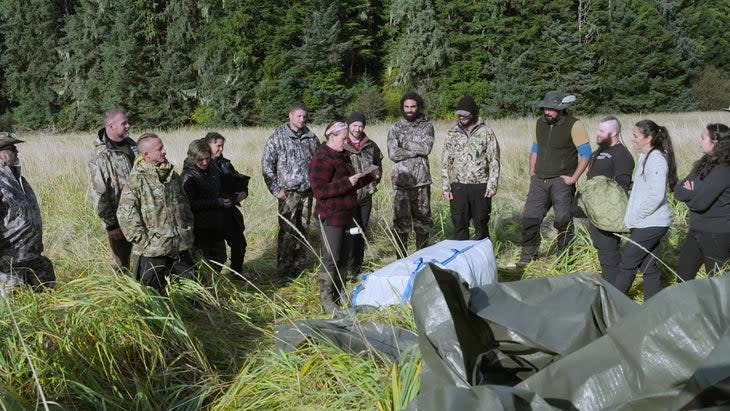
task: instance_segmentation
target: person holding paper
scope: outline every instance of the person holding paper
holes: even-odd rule
[[[366,175],[356,173],[349,156],[344,150],[345,142],[348,137],[348,126],[343,122],[333,122],[325,128],[326,143],[319,146],[312,157],[309,168],[309,182],[316,200],[315,213],[320,228],[322,261],[319,278],[321,305],[325,312],[331,314],[337,310],[337,304],[341,301],[344,288],[344,276],[342,270],[343,256],[349,255],[349,251],[343,248],[345,232],[354,226],[353,221],[357,206],[357,191],[379,177],[379,172],[375,171]]]

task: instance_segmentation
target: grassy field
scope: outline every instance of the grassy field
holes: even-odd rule
[[[260,173],[261,148],[273,129],[249,128],[219,130],[227,139],[225,154],[241,172],[252,176],[249,198],[242,202],[248,245],[244,273],[249,282],[233,282],[204,270],[200,284],[186,283],[173,286],[168,297],[159,297],[140,287],[131,277],[116,277],[109,267],[106,238],[91,205],[87,182],[86,165],[94,132],[57,135],[19,134],[27,142],[19,146],[24,172],[38,194],[43,214],[46,254],[54,262],[59,282],[55,291],[36,295],[24,289],[0,303],[0,409],[132,409],[295,410],[348,409],[399,409],[417,392],[419,360],[390,363],[348,354],[324,345],[313,345],[289,354],[273,350],[273,328],[302,319],[321,318],[316,280],[319,261],[312,252],[310,268],[292,281],[281,281],[275,277],[276,241],[276,202],[263,183]],[[520,214],[527,191],[527,164],[533,118],[488,122],[498,136],[502,152],[502,175],[490,225],[498,266],[502,267],[519,256]],[[584,224],[579,222],[572,254],[555,257],[549,252],[554,235],[549,216],[544,225],[541,259],[529,265],[523,273],[499,269],[501,282],[579,271],[598,271],[599,265]],[[730,122],[730,114],[721,112],[621,116],[627,143],[635,121],[648,117],[669,128],[677,153],[681,178],[700,155],[695,141],[708,122]],[[390,237],[391,216],[390,163],[386,159],[383,182],[375,196],[365,268],[375,269],[396,259]],[[432,206],[438,239],[447,238],[451,229],[447,204],[441,195],[439,158],[445,134],[452,122],[436,123],[437,142],[430,158],[434,180]],[[686,207],[673,203],[675,218],[661,256],[666,265],[664,278],[667,284],[674,282],[672,272],[686,228]],[[209,130],[160,131],[170,159],[180,170],[188,143]],[[414,328],[410,307],[395,307],[359,318]],[[369,124],[365,132],[384,150],[388,124]],[[593,137],[599,117],[582,118]],[[313,226],[309,236],[314,250],[318,250],[318,235]],[[631,292],[640,301],[640,277]],[[322,125],[312,127],[321,137]],[[135,139],[143,130],[131,129]]]

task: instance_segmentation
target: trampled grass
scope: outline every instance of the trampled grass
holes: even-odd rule
[[[24,289],[0,304],[0,403],[6,409],[38,408],[43,409],[213,409],[217,410],[268,409],[318,410],[323,409],[400,409],[417,392],[419,360],[411,358],[392,364],[372,356],[356,356],[322,344],[312,344],[290,354],[274,351],[273,331],[276,326],[310,318],[320,318],[317,283],[318,257],[310,255],[310,267],[297,278],[284,281],[275,277],[277,220],[275,199],[266,189],[260,174],[261,151],[270,128],[218,130],[227,137],[225,153],[240,171],[252,176],[249,198],[242,203],[248,247],[244,272],[247,281],[234,281],[205,270],[200,283],[177,282],[165,298],[142,288],[130,277],[116,277],[108,266],[107,242],[88,195],[86,165],[94,133],[54,135],[20,134],[27,142],[19,146],[25,174],[38,194],[43,214],[46,253],[54,262],[59,282],[56,291],[36,295]],[[527,160],[534,118],[491,121],[502,148],[502,176],[490,227],[499,267],[517,258],[519,250],[520,216],[527,189]],[[501,282],[600,268],[585,226],[579,223],[572,253],[556,257],[550,252],[554,236],[549,216],[544,225],[541,259],[530,264],[523,273],[500,269]],[[648,117],[669,128],[677,153],[681,178],[699,155],[695,142],[705,123],[730,121],[726,112],[620,116],[625,125],[624,140],[628,143],[633,122]],[[390,164],[386,159],[383,182],[375,196],[365,268],[371,271],[397,258],[392,243]],[[444,136],[452,122],[437,122],[437,141],[432,156],[432,207],[439,240],[451,232],[448,206],[441,194],[440,157]],[[686,206],[673,203],[675,219],[660,257],[671,268],[675,266],[686,228]],[[168,151],[168,159],[180,169],[188,143],[209,130],[186,129],[160,133]],[[415,328],[409,306],[358,315],[358,319]],[[388,124],[371,124],[365,130],[384,150]],[[320,248],[314,221],[309,234],[313,251]],[[592,136],[599,117],[583,118]],[[638,280],[631,293],[639,299],[641,284]],[[668,268],[664,270],[666,284],[675,281]],[[321,136],[322,126],[312,127]],[[143,131],[132,129],[134,138]]]

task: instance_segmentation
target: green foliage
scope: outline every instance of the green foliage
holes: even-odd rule
[[[441,28],[437,20],[434,8],[431,0],[412,0],[403,2],[394,1],[391,5],[389,10],[390,18],[389,24],[393,27],[388,57],[388,67],[398,69],[394,80],[396,85],[404,89],[421,88],[428,84],[430,75],[441,67],[449,54],[447,35]]]
[[[367,119],[371,122],[384,119],[385,111],[384,100],[382,94],[375,83],[369,77],[363,77],[361,81],[356,84],[352,90],[353,98],[349,105],[349,111],[359,111],[364,113]]]
[[[198,105],[195,109],[191,115],[194,125],[204,127],[210,126],[215,115],[215,109],[212,107],[204,105]]]
[[[715,104],[702,89],[709,80],[726,78],[730,74],[729,37],[724,33],[730,22],[727,1],[629,0],[555,0],[548,5],[524,0],[491,0],[464,2],[445,0],[340,0],[328,2],[317,0],[257,2],[204,0],[163,1],[131,0],[26,1],[0,0],[0,112],[12,114],[19,129],[96,129],[100,112],[111,107],[125,107],[135,126],[159,128],[194,125],[193,113],[200,106],[214,109],[207,123],[212,126],[271,125],[283,121],[287,107],[297,100],[310,104],[312,120],[324,122],[344,116],[347,107],[377,104],[375,89],[381,91],[385,116],[398,116],[395,96],[414,88],[428,99],[429,115],[451,117],[454,104],[465,94],[473,95],[489,117],[512,117],[533,113],[535,103],[549,90],[558,88],[579,97],[573,107],[579,113],[690,110]],[[365,94],[360,94],[361,83],[375,81]]]
[[[713,66],[708,66],[696,80],[692,83],[692,93],[699,110],[716,110],[720,108],[727,107],[730,101],[730,72],[722,72]]]
[[[2,90],[3,100],[7,99],[13,107],[13,117],[19,129],[44,128],[53,127],[54,117],[61,107],[61,101],[53,86],[56,75],[54,71],[57,60],[56,48],[62,35],[61,28],[66,14],[65,1],[57,0],[32,0],[28,1],[4,0],[0,2],[0,29],[3,41],[0,59],[0,68],[4,77]]]

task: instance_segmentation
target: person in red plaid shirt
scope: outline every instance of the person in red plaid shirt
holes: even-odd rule
[[[346,230],[354,226],[353,219],[357,205],[357,190],[374,180],[379,174],[379,169],[366,174],[356,173],[344,148],[348,133],[348,126],[342,122],[335,122],[328,125],[325,130],[326,143],[319,146],[312,157],[309,168],[309,180],[316,201],[315,212],[320,226],[322,263],[319,276],[321,305],[326,313],[335,313],[345,284],[340,268],[344,265],[340,258],[350,254],[342,248]]]

